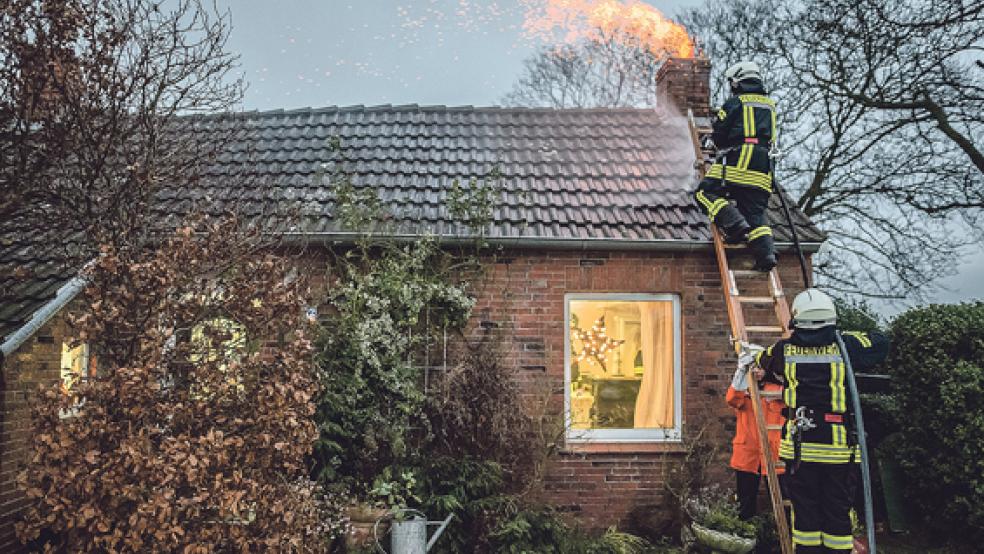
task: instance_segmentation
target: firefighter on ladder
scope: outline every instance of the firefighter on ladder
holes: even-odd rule
[[[725,73],[732,95],[718,111],[713,123],[712,139],[718,151],[715,161],[694,193],[698,205],[723,232],[726,242],[735,244],[747,241],[756,260],[753,269],[768,272],[776,265],[772,231],[766,219],[766,211],[772,191],[772,175],[770,149],[776,136],[776,114],[774,101],[768,97],[763,85],[760,70],[755,62],[743,61],[728,68]],[[730,204],[728,198],[735,200],[737,207]]]
[[[757,363],[767,373],[783,379],[785,384],[783,400],[787,407],[787,419],[783,429],[780,452],[787,469],[785,486],[792,504],[792,539],[798,553],[851,552],[853,545],[850,511],[854,498],[853,489],[860,457],[845,380],[846,374],[844,358],[836,343],[836,309],[831,299],[821,291],[810,288],[796,296],[791,308],[793,333],[788,339],[782,339],[757,355]],[[853,367],[858,370],[868,369],[886,359],[889,345],[887,338],[877,333],[844,332],[842,336]]]

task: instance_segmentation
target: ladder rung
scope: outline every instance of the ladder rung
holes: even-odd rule
[[[780,326],[746,326],[745,328],[747,332],[754,333],[778,333],[780,334],[784,332],[784,329]]]
[[[764,277],[768,275],[768,273],[752,270],[730,270],[732,275],[735,277],[743,277],[747,278]]]
[[[771,424],[766,426],[767,430],[772,431],[782,430],[784,425],[780,424]]]
[[[790,500],[786,499],[782,502],[783,507],[788,508],[792,508],[792,504]]]
[[[776,301],[773,297],[767,296],[739,296],[738,299],[739,302],[745,304],[772,304]]]
[[[760,398],[781,398],[783,395],[783,391],[759,391]]]
[[[778,460],[774,462],[774,467],[777,469],[784,469],[785,467],[785,462],[781,460]]]

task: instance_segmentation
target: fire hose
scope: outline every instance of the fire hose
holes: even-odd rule
[[[876,554],[876,549],[871,481],[868,451],[860,397],[852,365],[848,351],[843,341],[840,331],[836,331],[837,344],[845,364],[846,382],[850,391],[854,412],[857,437],[861,452],[861,467],[864,496],[865,525],[870,554]]]

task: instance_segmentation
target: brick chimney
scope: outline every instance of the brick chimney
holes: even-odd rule
[[[682,114],[686,114],[687,108],[692,109],[695,115],[709,117],[711,113],[710,98],[710,60],[701,54],[694,58],[669,58],[659,69],[656,74],[657,100],[657,106],[665,106],[669,103],[673,104]]]

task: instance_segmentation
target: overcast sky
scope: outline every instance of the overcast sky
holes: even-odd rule
[[[524,0],[219,0],[219,5],[232,11],[233,29],[228,48],[241,54],[241,69],[249,84],[243,107],[258,110],[355,104],[494,105],[509,89],[522,68],[522,60],[532,52],[537,43],[523,32]],[[984,298],[984,251],[955,262],[960,268],[959,274],[942,282],[946,290],[933,297],[939,303]],[[703,2],[696,0],[652,1],[648,3],[670,16]],[[879,306],[885,313],[894,313],[898,307]]]

